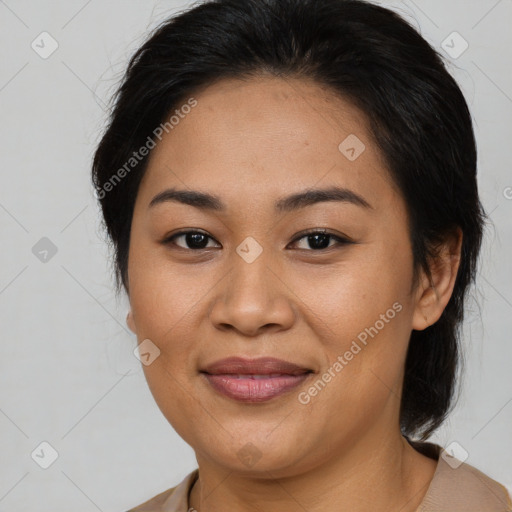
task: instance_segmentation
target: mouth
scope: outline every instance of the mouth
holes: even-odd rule
[[[212,364],[199,371],[215,391],[231,399],[241,402],[251,403],[264,402],[285,394],[303,383],[310,375],[314,373],[312,369],[283,360],[268,357],[255,359],[248,359],[237,357],[223,359]]]

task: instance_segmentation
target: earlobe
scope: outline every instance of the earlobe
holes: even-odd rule
[[[423,271],[421,282],[418,288],[417,301],[413,317],[412,328],[415,330],[423,330],[436,322],[441,316],[451,297],[455,283],[460,262],[462,242],[462,231],[458,226],[454,231],[449,234],[438,250],[434,260],[431,264],[430,269],[431,274],[430,278]]]
[[[127,325],[134,334],[136,334],[136,329],[131,310],[130,310],[127,315],[126,320]]]

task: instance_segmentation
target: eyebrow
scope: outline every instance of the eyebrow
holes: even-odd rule
[[[340,187],[333,186],[328,188],[320,189],[312,189],[297,193],[281,198],[275,202],[274,206],[276,211],[280,213],[289,212],[322,202],[340,202],[352,204],[368,209],[374,209],[363,197],[349,189]],[[150,202],[149,208],[167,202],[176,202],[192,206],[199,209],[221,212],[226,211],[227,207],[219,197],[211,194],[192,190],[182,190],[171,188],[158,193]]]

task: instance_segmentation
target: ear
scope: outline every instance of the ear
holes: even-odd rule
[[[126,322],[131,331],[135,334],[136,334],[136,329],[135,324],[133,319],[133,315],[131,310],[130,309],[127,315]]]
[[[441,316],[451,297],[460,263],[463,232],[458,226],[456,229],[447,233],[434,258],[429,264],[431,279],[427,276],[424,270],[421,271],[416,298],[416,304],[411,325],[414,330],[423,330],[437,321]]]

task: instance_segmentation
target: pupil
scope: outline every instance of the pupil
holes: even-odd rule
[[[316,249],[324,249],[328,247],[329,243],[329,239],[330,235],[322,234],[317,234],[313,235],[309,235],[310,247]],[[312,244],[310,243],[313,238],[314,242]],[[320,239],[320,243],[318,243],[319,238]]]
[[[199,248],[203,248],[206,247],[207,243],[207,236],[199,233],[192,233],[186,235],[186,240],[189,247]],[[205,243],[201,243],[201,237],[203,238]]]

